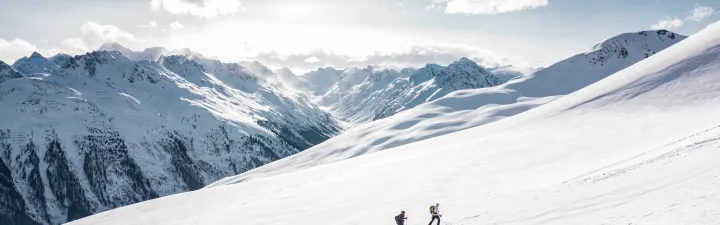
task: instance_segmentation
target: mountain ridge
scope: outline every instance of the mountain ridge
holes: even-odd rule
[[[621,224],[648,223],[699,224],[720,220],[720,215],[711,213],[720,202],[717,198],[720,168],[717,164],[720,120],[716,115],[720,107],[720,26],[712,26],[650,57],[577,91],[507,119],[443,136],[401,146],[389,151],[362,154],[351,159],[264,176],[237,179],[191,193],[153,200],[111,211],[71,223],[75,225],[104,223],[109,224],[156,222],[162,224],[233,223],[240,220],[254,224],[280,224],[285,222],[327,224],[380,224],[388,221],[402,209],[411,218],[427,214],[427,204],[438,202],[443,205],[443,222],[457,224],[578,224],[610,221]],[[341,154],[344,150],[340,148],[314,152],[310,160]],[[270,173],[265,169],[269,164],[253,171],[260,173]],[[290,157],[283,160],[304,160]],[[592,62],[584,61],[590,69]]]
[[[0,207],[0,222],[10,218],[29,218],[36,224],[58,224],[107,210],[162,196],[198,189],[222,177],[239,173],[293,154],[323,141],[339,132],[340,128],[335,119],[305,99],[280,89],[238,64],[179,56],[161,56],[157,61],[133,60],[117,51],[95,51],[86,54],[69,57],[62,55],[49,60],[43,58],[42,63],[62,63],[51,68],[28,66],[40,56],[35,54],[18,61],[19,68],[34,73],[38,67],[43,69],[44,76],[23,76],[4,63],[0,63],[0,70],[14,77],[0,83],[0,107],[4,108],[0,121],[0,181],[1,189],[10,191]]]
[[[645,44],[636,44],[640,48],[630,48],[628,57],[621,57],[620,51],[610,50],[600,50],[588,53],[581,53],[556,63],[527,76],[519,77],[499,86],[486,88],[455,91],[441,98],[381,120],[366,123],[350,129],[335,137],[303,152],[246,173],[209,185],[214,186],[239,180],[247,180],[332,163],[429,139],[502,120],[554,101],[561,97],[574,92],[605,78],[645,59]],[[655,52],[660,52],[687,37],[673,34],[676,38],[671,42],[664,42],[651,46]],[[603,66],[591,60],[598,54],[608,54],[609,51],[615,54]],[[318,152],[330,151],[340,149],[332,155],[322,155]]]

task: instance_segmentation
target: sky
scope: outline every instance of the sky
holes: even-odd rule
[[[462,57],[468,57],[487,67],[513,65],[522,67],[545,66],[579,53],[585,52],[597,43],[622,33],[656,29],[667,29],[685,35],[691,35],[720,19],[715,9],[720,9],[720,1],[714,0],[0,0],[0,60],[10,63],[35,51],[47,56],[59,53],[78,54],[94,50],[105,42],[116,42],[134,50],[158,46],[174,49],[188,48],[193,51],[229,62],[246,61],[258,61],[272,68],[290,68],[297,73],[328,66],[342,68],[372,65],[396,67],[421,66],[427,63],[447,64]]]

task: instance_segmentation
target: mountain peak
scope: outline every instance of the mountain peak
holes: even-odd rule
[[[477,70],[486,71],[484,70],[486,69],[479,65],[475,62],[466,57],[464,57],[454,62],[447,66],[447,69],[462,68],[462,70]]]
[[[22,75],[16,71],[9,65],[2,61],[0,61],[0,83],[12,79],[24,77]]]
[[[469,64],[476,64],[475,62],[466,57],[463,57],[457,61],[456,62],[456,63]]]
[[[24,57],[15,61],[12,67],[19,72],[23,73],[27,75],[39,74],[50,73],[59,67],[58,66],[37,52],[33,52],[29,57]]]
[[[659,46],[666,46],[670,43],[676,43],[687,38],[687,36],[681,35],[665,30],[648,30],[644,31],[631,33],[624,33],[607,39],[595,45],[590,51],[596,51],[610,48],[615,49],[618,45],[627,46],[635,44],[645,45],[649,48],[654,48],[652,49],[646,49],[657,52],[658,51],[653,49]]]
[[[37,52],[33,52],[30,57],[30,59],[44,59],[46,58]]]
[[[133,51],[129,49],[116,42],[107,42],[100,46],[98,50],[101,51],[118,51],[122,53],[126,52],[130,52]]]

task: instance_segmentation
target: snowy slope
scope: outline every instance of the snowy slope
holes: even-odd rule
[[[509,117],[552,101],[564,95],[571,93],[636,63],[644,59],[647,52],[658,52],[686,38],[686,37],[663,31],[647,31],[631,34],[621,34],[602,43],[609,49],[600,49],[577,55],[552,65],[531,75],[517,78],[497,87],[457,91],[435,101],[424,104],[391,117],[381,120],[359,125],[302,153],[266,166],[243,176],[262,176],[314,166],[346,159],[369,153],[392,148],[496,121]],[[604,58],[605,62],[601,65],[592,59]],[[621,47],[605,43],[628,43]],[[627,49],[627,56],[621,55],[622,49]],[[336,151],[331,155],[323,154],[328,151]],[[614,57],[608,54],[615,52]]]
[[[368,67],[363,69],[353,68],[345,70],[332,89],[319,98],[318,104],[325,106],[336,116],[353,123],[361,123],[385,118],[400,112],[434,100],[442,97],[453,91],[497,86],[510,79],[506,77],[501,78],[491,73],[467,58],[463,58],[445,67],[433,63],[419,69],[410,69],[396,70]]]
[[[537,108],[501,121],[384,151],[334,163],[257,179],[238,180],[214,187],[153,200],[102,213],[70,224],[259,224],[391,224],[393,216],[403,209],[409,214],[408,224],[424,224],[428,223],[427,206],[439,201],[444,224],[712,224],[720,220],[717,210],[720,205],[720,167],[717,163],[720,144],[720,119],[717,115],[720,105],[720,24],[716,24],[643,61],[574,93]],[[331,156],[342,149],[317,153]]]
[[[277,88],[240,64],[183,56],[160,56],[156,62],[131,60],[119,52],[98,51],[68,58],[61,56],[48,60],[38,54],[20,60],[15,64],[19,70],[29,73],[42,72],[47,74],[23,78],[4,63],[0,63],[2,77],[21,77],[0,82],[0,154],[0,223],[9,218],[29,218],[37,222],[24,224],[57,224],[106,210],[162,196],[198,189],[223,177],[234,175],[293,154],[323,141],[339,131],[336,120],[305,98]],[[59,66],[50,62],[63,62]]]

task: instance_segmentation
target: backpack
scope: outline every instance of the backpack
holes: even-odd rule
[[[403,220],[402,222],[402,215],[397,215],[396,217],[395,215],[395,220],[397,224],[402,224]]]
[[[434,212],[435,206],[431,205],[430,208],[430,214],[433,214]]]

